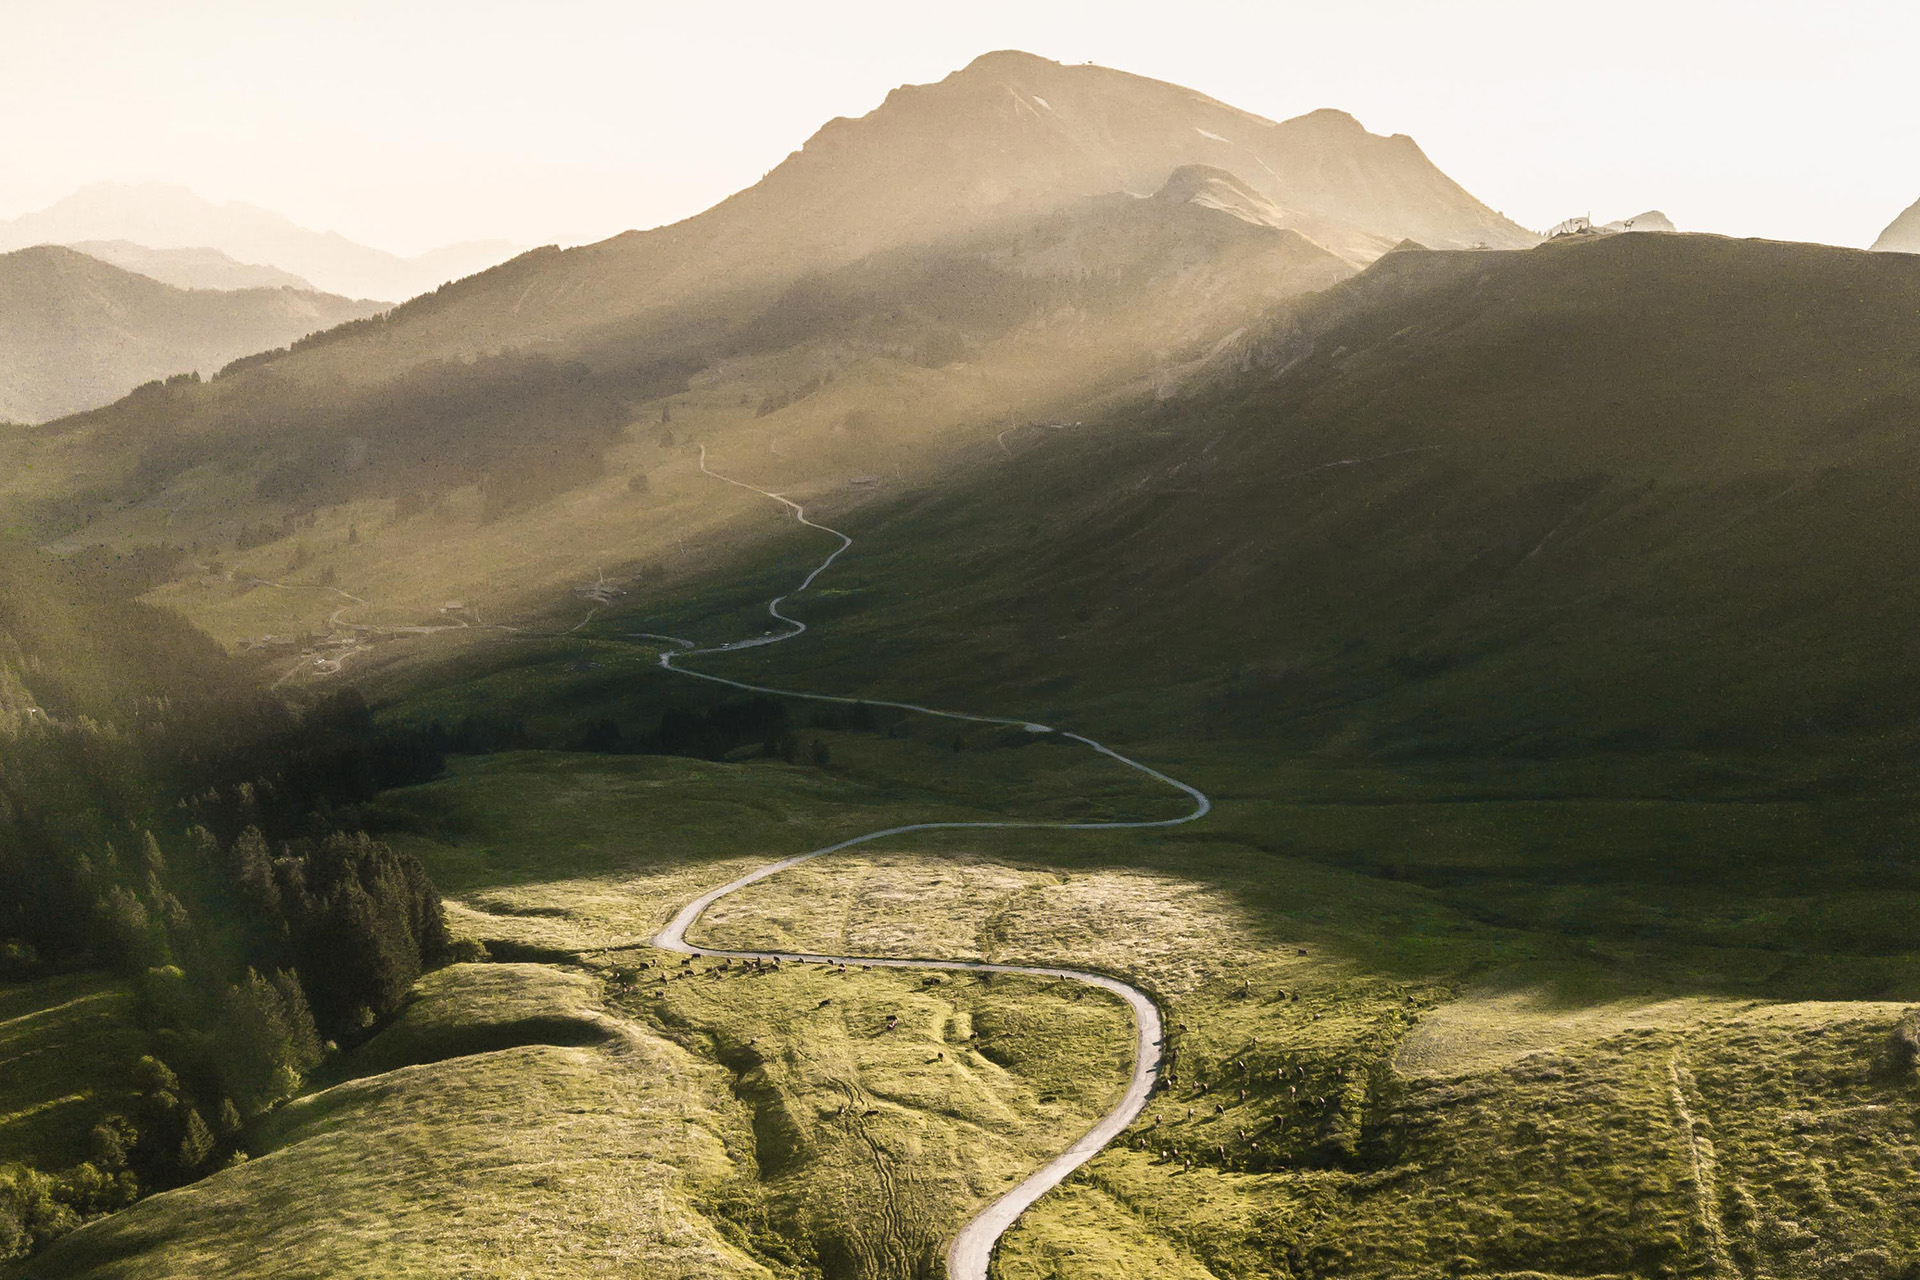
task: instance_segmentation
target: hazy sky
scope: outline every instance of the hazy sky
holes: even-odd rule
[[[1009,47],[1171,79],[1270,118],[1339,106],[1377,133],[1410,133],[1450,175],[1494,207],[1533,228],[1588,210],[1604,220],[1659,206],[1684,228],[1863,245],[1920,193],[1919,3],[1660,0],[1328,0],[1324,2],[980,0],[940,4],[835,0],[723,3],[586,0],[338,0],[301,4],[235,0],[0,0],[0,218],[39,208],[89,181],[178,181],[213,199],[243,199],[381,247],[409,252],[472,237],[572,242],[679,219],[756,180],[831,116],[865,114],[897,83],[933,81],[987,50]]]

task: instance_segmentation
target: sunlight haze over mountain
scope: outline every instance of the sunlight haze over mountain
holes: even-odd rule
[[[868,113],[900,82],[933,82],[987,50],[1016,47],[1071,64],[1087,60],[1186,85],[1277,121],[1329,106],[1352,113],[1375,134],[1410,133],[1445,172],[1521,225],[1541,229],[1577,213],[1608,219],[1659,207],[1684,228],[1865,246],[1920,187],[1912,156],[1908,53],[1920,38],[1920,13],[1903,4],[1680,3],[1622,12],[1497,0],[1447,5],[1380,0],[1338,5],[1203,0],[1184,6],[991,1],[935,11],[888,4],[677,6],[558,0],[536,20],[500,2],[339,3],[305,9],[214,0],[161,8],[118,0],[6,0],[0,82],[0,218],[20,217],[100,180],[180,182],[208,199],[261,204],[306,226],[407,255],[466,239],[576,243],[685,218],[762,176],[827,119]]]

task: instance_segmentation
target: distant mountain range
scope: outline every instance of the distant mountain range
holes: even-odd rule
[[[42,246],[0,255],[0,420],[39,422],[110,402],[149,380],[190,372],[209,374],[236,357],[282,345],[311,332],[375,313],[382,304],[284,287],[231,290],[181,289],[62,246]]]
[[[1910,206],[1885,229],[1871,247],[1875,250],[1920,253],[1920,200]]]
[[[75,244],[124,241],[153,250],[213,250],[239,262],[275,267],[323,291],[349,296],[400,301],[503,261],[518,251],[516,246],[498,241],[457,244],[410,259],[356,243],[335,233],[311,231],[274,212],[240,202],[216,204],[174,185],[101,183],[84,188],[46,208],[0,224],[0,252],[43,244]]]
[[[255,288],[289,288],[314,292],[312,282],[274,266],[243,263],[216,249],[200,247],[156,249],[125,240],[104,241],[79,241],[66,246],[108,263],[182,289],[233,290]]]

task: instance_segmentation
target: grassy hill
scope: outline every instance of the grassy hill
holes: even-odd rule
[[[284,287],[222,291],[181,289],[75,251],[55,246],[41,246],[0,256],[0,420],[39,422],[96,407],[120,398],[142,383],[179,374],[212,373],[237,357],[279,346],[310,333],[374,314],[377,304]]]

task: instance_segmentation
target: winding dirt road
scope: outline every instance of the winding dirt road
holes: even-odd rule
[[[659,665],[676,674],[748,691],[819,702],[889,707],[949,720],[1015,726],[1037,734],[1058,734],[1184,794],[1193,803],[1188,813],[1167,819],[1125,822],[953,821],[906,824],[862,834],[825,847],[775,861],[705,893],[685,906],[652,941],[656,946],[680,953],[753,960],[1005,973],[1074,980],[1112,992],[1125,1000],[1134,1014],[1136,1043],[1132,1076],[1123,1098],[1090,1131],[1019,1185],[997,1198],[963,1227],[948,1250],[949,1280],[985,1280],[996,1242],[1029,1206],[1117,1137],[1143,1111],[1158,1078],[1163,1046],[1162,1022],[1153,1001],[1137,988],[1107,975],[1071,969],[932,958],[922,959],[720,950],[692,946],[684,935],[713,903],[743,888],[810,860],[848,848],[902,834],[932,830],[993,829],[1084,831],[1171,827],[1195,821],[1210,812],[1211,802],[1203,792],[1084,736],[1022,720],[947,711],[904,702],[816,694],[737,681],[677,666],[679,660],[764,646],[789,640],[807,631],[805,624],[781,611],[782,603],[806,590],[853,544],[849,536],[808,519],[801,504],[710,470],[702,445],[699,468],[706,474],[785,505],[799,523],[836,537],[840,543],[793,590],[769,601],[768,612],[785,630],[703,649],[676,637],[636,633],[633,638],[661,640],[678,647],[661,651]]]

